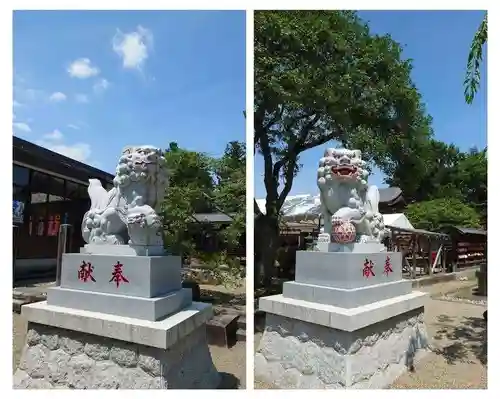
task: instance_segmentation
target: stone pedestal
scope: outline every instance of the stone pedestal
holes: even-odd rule
[[[105,388],[147,388],[214,389],[219,385],[220,377],[213,364],[206,339],[206,323],[213,315],[212,305],[193,302],[190,290],[181,288],[181,258],[172,256],[147,256],[123,255],[116,247],[111,254],[92,254],[84,252],[64,255],[60,286],[47,290],[47,301],[23,306],[22,313],[28,322],[27,342],[14,381],[14,388],[73,388],[82,389]]]
[[[297,255],[296,281],[284,283],[283,294],[260,299],[260,309],[266,312],[266,328],[255,357],[255,378],[270,383],[279,388],[383,388],[391,383],[414,362],[416,356],[422,356],[426,351],[416,351],[427,346],[426,330],[423,322],[424,306],[428,294],[412,291],[411,282],[402,280],[401,263],[401,254],[388,252],[361,253],[299,251]]]
[[[60,287],[50,288],[47,293],[47,304],[97,312],[104,312],[115,315],[152,321],[159,320],[182,309],[190,304],[192,299],[191,289],[182,289],[181,272],[181,258],[177,256],[164,256],[100,255],[80,253],[63,255],[63,262]],[[118,269],[120,276],[116,275]]]

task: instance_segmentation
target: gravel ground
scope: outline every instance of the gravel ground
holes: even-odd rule
[[[481,314],[487,307],[458,302],[449,302],[433,299],[450,292],[470,286],[475,285],[475,281],[452,281],[433,285],[421,288],[418,290],[428,292],[432,295],[427,304],[425,311],[425,318],[429,337],[431,337],[432,352],[419,362],[417,362],[413,373],[407,372],[397,379],[389,388],[398,389],[487,389],[487,383],[486,326]],[[271,389],[275,387],[255,381],[255,389]],[[262,334],[255,334],[255,348],[257,349]]]
[[[216,367],[222,375],[222,380],[221,389],[233,389],[237,387],[240,389],[245,389],[246,361],[246,347],[244,342],[239,342],[230,349],[223,348],[214,346],[210,346],[210,350],[214,363]],[[27,324],[24,318],[17,313],[13,313],[13,370],[15,370],[20,360],[25,341],[25,337],[27,329]]]

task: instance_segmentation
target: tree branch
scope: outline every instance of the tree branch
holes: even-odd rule
[[[284,176],[285,184],[283,190],[282,190],[278,199],[277,205],[278,209],[282,209],[281,208],[292,187],[293,180],[295,167],[296,157],[293,165],[289,164]]]
[[[273,172],[273,168],[271,150],[269,144],[268,138],[266,133],[262,133],[260,136],[260,145],[262,154],[264,158],[264,182],[266,189],[268,199],[275,200],[277,196],[277,180],[274,179]],[[266,200],[266,210],[267,206],[268,200]]]
[[[316,112],[316,115],[307,123],[301,128],[297,140],[295,140],[289,149],[286,156],[284,157],[274,165],[273,173],[279,176],[279,172],[281,168],[286,166],[286,169],[284,179],[285,184],[279,196],[277,204],[277,208],[280,210],[292,187],[296,163],[299,154],[305,150],[304,143],[307,136],[311,129],[313,129],[316,124],[320,119],[320,114]]]

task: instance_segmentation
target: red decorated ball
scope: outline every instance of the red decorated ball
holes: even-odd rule
[[[354,224],[345,220],[343,223],[334,225],[332,229],[332,240],[337,243],[341,244],[345,244],[354,242],[356,237],[356,230]]]

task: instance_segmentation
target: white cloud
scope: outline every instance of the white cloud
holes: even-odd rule
[[[98,81],[98,82],[94,84],[93,88],[96,93],[102,92],[106,90],[109,86],[110,84],[108,80],[104,78],[103,78]]]
[[[71,145],[64,142],[64,136],[62,132],[56,129],[52,132],[44,135],[41,140],[36,141],[36,144],[63,155],[81,162],[85,162],[88,163],[91,152],[91,148],[89,144],[85,143],[76,143]]]
[[[54,92],[49,98],[49,100],[54,102],[58,102],[66,100],[67,96],[64,93],[60,92]]]
[[[91,154],[91,148],[89,144],[85,143],[76,143],[72,145],[68,145],[60,142],[56,142],[49,140],[40,140],[35,143],[60,154],[76,160],[82,162],[88,163],[89,158]]]
[[[26,123],[18,122],[13,124],[13,127],[17,130],[25,132],[31,132],[31,130],[30,126]]]
[[[74,61],[69,67],[67,71],[71,77],[83,79],[98,75],[101,71],[96,66],[92,66],[90,59],[86,58],[81,58]]]
[[[153,45],[153,36],[150,30],[146,29],[141,26],[137,26],[137,31],[125,34],[118,30],[114,37],[112,42],[114,51],[123,59],[123,67],[129,69],[136,69],[140,70],[145,62]]]
[[[68,124],[67,127],[75,130],[80,130],[80,127],[78,125],[72,124]]]
[[[63,135],[59,130],[55,129],[54,131],[43,136],[43,139],[51,141],[60,141],[63,139]]]
[[[75,100],[80,103],[88,103],[89,101],[88,96],[84,94],[76,94],[75,96]]]
[[[16,108],[23,105],[26,103],[32,102],[42,98],[46,98],[47,94],[42,91],[42,90],[26,88],[14,85],[13,90],[15,99],[13,103]]]

